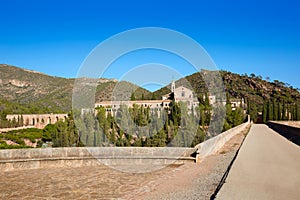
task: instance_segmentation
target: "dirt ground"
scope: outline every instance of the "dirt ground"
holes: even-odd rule
[[[90,167],[64,168],[35,169],[6,172],[0,172],[0,180],[1,184],[0,191],[0,199],[176,199],[185,198],[178,193],[183,193],[186,195],[195,194],[195,199],[199,199],[199,195],[205,199],[209,197],[214,191],[217,186],[244,137],[243,133],[234,136],[217,154],[208,157],[198,164],[192,162],[179,166],[172,165],[155,172],[140,174],[134,174],[121,172],[102,165]]]

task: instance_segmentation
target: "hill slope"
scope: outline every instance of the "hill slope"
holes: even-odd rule
[[[8,109],[14,112],[27,112],[31,113],[36,112],[58,112],[70,110],[70,106],[73,81],[75,80],[49,76],[38,72],[36,72],[27,70],[7,65],[0,65],[0,98],[2,101],[2,109]],[[7,108],[7,102],[15,104],[15,108]]]
[[[69,79],[49,76],[41,73],[23,69],[12,66],[0,64],[0,114],[11,113],[48,113],[67,112],[71,110],[71,101],[74,83],[75,79]],[[203,79],[203,72],[208,76],[215,77],[216,73],[220,75],[223,81],[226,91],[230,98],[244,98],[251,107],[253,112],[263,111],[263,105],[268,101],[279,103],[278,109],[284,109],[284,105],[298,105],[300,101],[300,94],[298,90],[277,80],[271,83],[253,74],[250,76],[244,75],[240,75],[225,71],[215,72],[217,71],[203,71],[196,73],[176,81],[177,86],[182,85],[193,89],[197,96],[201,98],[208,92],[206,84]],[[160,89],[152,94],[152,93],[145,89],[128,82],[117,82],[116,80],[106,79],[91,79],[93,83],[96,80],[97,86],[95,97],[96,101],[110,100],[115,88],[117,87],[121,88],[120,99],[129,99],[128,95],[124,97],[122,92],[127,93],[134,92],[135,99],[149,99],[154,97],[159,100],[162,95],[170,92],[169,85]],[[213,78],[209,85],[218,84],[217,79]]]
[[[68,112],[71,110],[72,102],[72,97],[73,87],[75,79],[71,79],[49,76],[41,73],[3,64],[0,64],[0,112],[5,113],[49,113]],[[95,96],[95,101],[110,100],[113,89],[118,82],[114,80],[106,79],[97,79],[97,88]],[[118,84],[128,88],[135,88],[134,93],[137,98],[142,98],[143,93],[145,97],[149,96],[150,92],[133,84],[126,82],[122,82]]]
[[[177,86],[181,85],[186,86],[189,82],[189,87],[193,89],[196,95],[201,99],[208,91],[206,83],[203,79],[203,72],[207,78],[207,76],[214,77],[217,72],[221,76],[224,86],[228,98],[234,98],[243,99],[246,101],[248,108],[248,112],[255,121],[258,112],[268,112],[269,118],[265,116],[266,119],[283,120],[288,119],[287,113],[294,115],[293,119],[300,119],[300,110],[299,112],[300,104],[300,92],[296,89],[286,83],[281,82],[277,80],[270,82],[266,80],[263,80],[261,76],[256,76],[252,73],[251,76],[245,75],[241,75],[225,71],[208,71],[204,70],[199,73],[196,73],[176,81]],[[163,94],[170,92],[170,85],[168,85],[154,92],[154,96],[159,97]],[[208,84],[212,85],[218,80],[213,78]]]

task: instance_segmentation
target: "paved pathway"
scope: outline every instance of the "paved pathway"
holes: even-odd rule
[[[264,199],[300,199],[300,147],[290,142],[265,125],[257,125],[252,126],[250,131],[244,142],[224,184],[217,196],[218,200],[228,199],[232,200],[237,199],[257,199],[255,200]]]

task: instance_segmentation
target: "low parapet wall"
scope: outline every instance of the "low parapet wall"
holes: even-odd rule
[[[102,164],[110,166],[119,170],[123,166],[128,167],[123,170],[129,172],[131,170],[135,172],[138,171],[132,167],[127,166],[145,165],[154,166],[158,169],[169,164],[182,164],[185,162],[196,160],[189,155],[197,151],[193,148],[151,147],[77,147],[71,148],[51,148],[29,149],[22,149],[0,150],[0,171],[9,171],[21,169],[31,169],[55,167],[68,167],[91,166]]]
[[[300,122],[297,123],[293,122],[290,126],[289,122],[285,121],[269,121],[268,124],[269,127],[278,133],[292,142],[300,146],[300,127],[294,125],[296,124],[300,124]]]
[[[232,138],[232,137],[241,132],[250,124],[249,120],[248,122],[242,124],[238,126],[224,132],[214,137],[207,140],[202,143],[198,144],[195,148],[197,148],[196,162],[198,163],[206,157],[215,153],[224,146],[224,144]]]
[[[195,148],[160,147],[85,147],[55,148],[20,149],[0,150],[0,171],[7,171],[23,169],[31,169],[55,167],[68,167],[91,166],[102,164],[118,169],[123,166],[125,166],[124,171],[131,172],[136,172],[141,165],[151,167],[148,169],[143,169],[143,172],[155,170],[167,165],[174,164],[182,164],[185,162],[195,161],[195,158],[190,156],[197,151],[196,162],[216,152],[231,138],[245,129],[249,123],[249,122],[243,124],[224,132],[217,136],[197,145]]]

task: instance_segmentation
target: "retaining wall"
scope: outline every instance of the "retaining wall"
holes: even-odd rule
[[[196,162],[198,163],[206,157],[215,153],[224,146],[224,144],[232,138],[232,137],[241,132],[250,124],[250,121],[247,122],[242,124],[238,126],[224,132],[214,137],[207,140],[202,143],[198,144],[195,148],[197,148]]]
[[[157,169],[170,164],[182,164],[185,162],[190,162],[196,159],[189,156],[197,150],[193,148],[180,148],[158,147],[79,147],[73,147],[69,148],[49,148],[27,149],[20,149],[0,150],[0,171],[9,171],[21,169],[31,169],[57,167],[68,167],[91,166],[102,164],[110,166],[119,170],[123,166],[127,166],[126,171],[130,172],[131,169],[137,171],[132,166],[139,165],[150,166],[149,171],[153,170],[153,168]]]
[[[293,122],[290,126],[289,122],[285,121],[269,121],[268,124],[269,127],[278,133],[292,142],[300,146],[300,127],[295,126],[295,124],[297,124],[297,126],[300,122],[296,123],[296,122]]]
[[[195,158],[191,157],[192,154],[197,153],[196,158],[196,162],[216,152],[231,138],[245,129],[249,122],[243,124],[224,132],[217,136],[197,145],[195,148],[160,147],[85,147],[55,148],[20,149],[0,150],[0,171],[8,171],[22,169],[31,169],[55,167],[68,167],[91,166],[102,164],[112,166],[117,169],[123,166],[127,167],[124,171],[136,170],[137,169],[131,166],[150,166],[150,172],[154,169],[159,169],[163,166],[174,164],[182,164],[186,162],[195,161]]]

